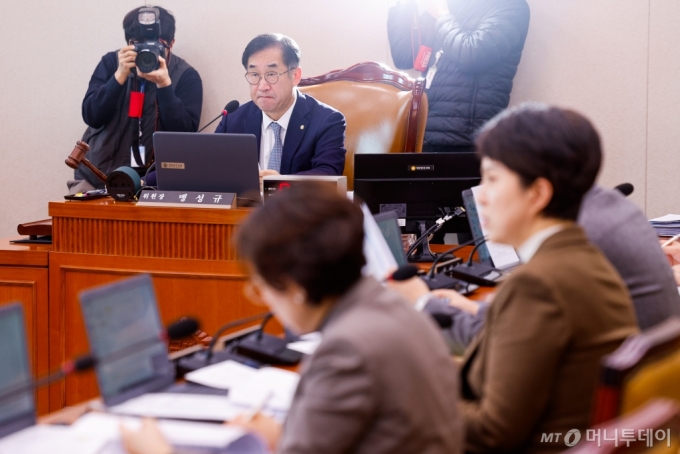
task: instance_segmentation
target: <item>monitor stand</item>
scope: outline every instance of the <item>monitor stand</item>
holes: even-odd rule
[[[416,248],[415,253],[408,257],[408,261],[412,263],[422,263],[433,262],[437,258],[437,254],[433,253],[430,248],[429,240],[426,235],[427,228],[426,227],[426,221],[416,221],[417,224],[420,231],[419,238],[423,238],[422,243]]]

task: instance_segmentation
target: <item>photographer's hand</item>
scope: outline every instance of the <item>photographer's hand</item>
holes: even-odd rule
[[[118,55],[118,59],[119,65],[114,75],[115,78],[120,85],[123,85],[126,81],[131,71],[131,68],[135,68],[135,59],[137,54],[134,50],[134,46],[130,45],[124,47],[119,50]]]
[[[156,84],[158,88],[162,88],[167,87],[171,85],[171,80],[168,71],[166,61],[163,57],[159,57],[159,69],[156,70],[149,73],[143,73],[138,70],[138,76]]]

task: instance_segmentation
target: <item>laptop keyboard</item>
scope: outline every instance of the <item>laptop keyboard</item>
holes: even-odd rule
[[[166,393],[189,394],[211,395],[224,396],[228,395],[228,390],[209,387],[193,383],[179,383],[181,384],[176,384],[165,390],[159,391]]]

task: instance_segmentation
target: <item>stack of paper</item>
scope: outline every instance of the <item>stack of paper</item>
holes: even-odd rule
[[[675,235],[680,234],[680,215],[674,214],[669,214],[664,216],[650,220],[650,223],[657,233],[658,236],[670,237]]]
[[[192,372],[184,376],[186,380],[206,386],[222,389],[228,389],[229,393],[227,397],[232,405],[242,409],[254,409],[259,407],[266,398],[265,412],[277,416],[284,416],[291,404],[299,379],[299,374],[274,367],[266,367],[255,369],[233,361],[225,361]]]

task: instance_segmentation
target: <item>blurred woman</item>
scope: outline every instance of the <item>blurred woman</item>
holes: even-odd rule
[[[514,246],[523,263],[500,287],[487,313],[485,328],[466,350],[462,371],[463,413],[466,435],[466,452],[552,452],[565,450],[564,440],[545,442],[542,434],[563,433],[576,428],[585,436],[602,356],[614,351],[626,337],[637,332],[632,304],[626,287],[610,263],[587,239],[583,231],[575,222],[583,196],[593,184],[601,164],[600,137],[587,119],[572,111],[538,105],[525,105],[499,115],[484,128],[476,142],[481,157],[482,181],[478,200],[489,239]]]
[[[432,321],[416,311],[394,291],[385,289],[378,281],[360,274],[365,262],[363,254],[363,216],[360,208],[335,191],[311,183],[293,187],[269,199],[266,205],[253,213],[240,228],[238,236],[239,253],[249,267],[252,289],[283,324],[300,334],[321,330],[323,339],[316,352],[302,364],[300,381],[283,427],[261,414],[250,421],[240,417],[236,422],[261,435],[273,450],[282,453],[411,453],[415,454],[458,453],[462,451],[462,428],[458,410],[457,373],[444,341]],[[135,454],[163,452],[162,437],[146,427],[141,433],[123,432],[129,450]]]

